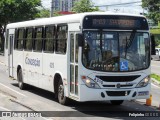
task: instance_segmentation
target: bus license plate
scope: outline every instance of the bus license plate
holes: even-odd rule
[[[141,91],[143,92],[138,92],[138,96],[145,96],[149,94],[149,91]]]

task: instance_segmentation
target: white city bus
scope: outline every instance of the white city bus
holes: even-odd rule
[[[120,105],[124,100],[141,99],[149,98],[151,87],[150,75],[151,71],[151,42],[148,25],[146,18],[140,15],[136,15],[101,12],[94,12],[92,13],[87,13],[77,14],[55,17],[8,24],[7,27],[5,55],[8,67],[9,75],[11,77],[18,80],[19,89],[23,89],[29,85],[32,85],[55,93],[55,95],[61,104],[66,104],[69,98],[78,101],[103,101],[110,100],[112,104]]]

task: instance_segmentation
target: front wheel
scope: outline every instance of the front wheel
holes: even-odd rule
[[[123,100],[112,100],[110,101],[112,105],[121,105],[123,102]]]
[[[18,85],[21,90],[27,89],[26,88],[27,86],[23,81],[22,69],[21,68],[18,72],[17,78],[18,82]]]
[[[68,102],[69,101],[67,97],[65,96],[64,95],[64,87],[61,79],[60,78],[58,85],[58,102],[63,105],[66,105]]]

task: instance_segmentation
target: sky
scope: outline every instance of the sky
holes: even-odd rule
[[[130,4],[118,6],[100,7],[102,8],[99,8],[105,11],[107,10],[116,12],[120,12],[131,13],[136,14],[143,13],[143,10],[141,6],[142,3],[140,2],[141,0],[92,0],[92,2],[96,5],[105,5],[118,4],[123,3],[136,2],[138,1],[138,3]],[[51,0],[42,0],[42,4],[45,8],[49,8],[50,9],[51,4]]]

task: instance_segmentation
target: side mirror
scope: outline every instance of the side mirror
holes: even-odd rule
[[[155,39],[154,35],[151,35],[151,55],[156,55],[155,44]]]
[[[77,33],[78,45],[80,47],[84,46],[83,45],[84,38],[83,34],[79,33],[78,35]]]

